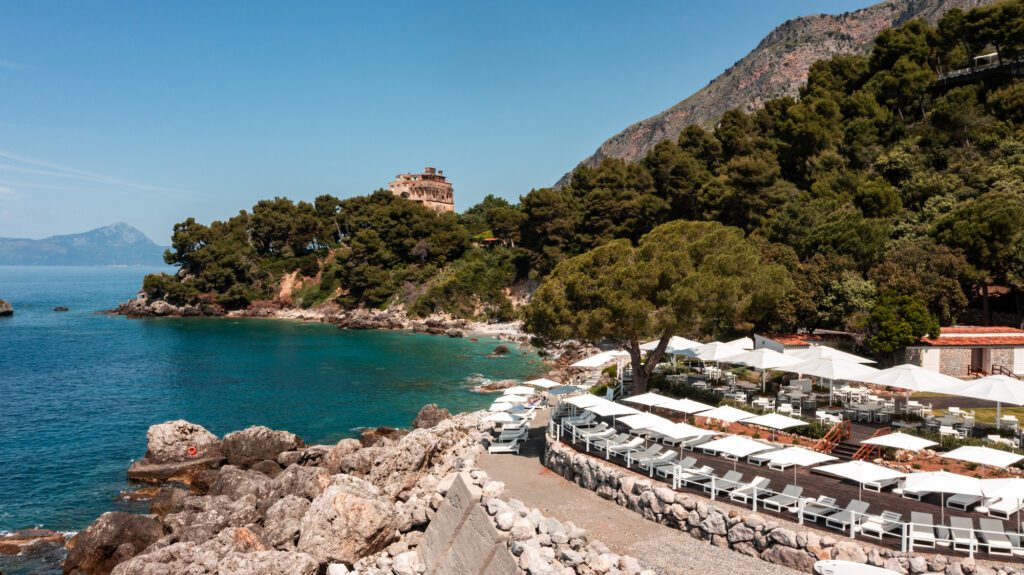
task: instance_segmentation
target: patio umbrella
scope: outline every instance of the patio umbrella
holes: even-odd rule
[[[598,368],[618,360],[620,358],[629,356],[628,352],[620,350],[612,350],[598,353],[573,363],[568,367],[579,368]]]
[[[531,386],[543,389],[549,389],[557,387],[562,385],[561,383],[545,378],[535,379],[524,382],[524,385]]]
[[[620,416],[637,414],[642,412],[628,406],[605,400],[605,402],[583,408],[601,417],[611,417],[614,425],[615,418]]]
[[[861,444],[874,445],[898,449],[916,451],[938,444],[933,441],[901,432],[896,432],[867,439],[860,442]]]
[[[1011,452],[980,446],[963,446],[948,452],[940,455],[941,457],[969,462],[1001,468],[1006,467],[1024,459],[1024,455],[1020,455]]]
[[[749,337],[743,337],[727,342],[725,344],[745,350],[754,350],[754,344],[753,340]]]
[[[870,359],[836,349],[826,345],[819,345],[801,349],[787,350],[786,354],[802,360],[823,359],[845,359],[856,363],[867,364],[876,362]]]
[[[773,430],[773,440],[775,431],[808,425],[808,423],[802,420],[774,412],[754,417],[743,421],[744,424],[755,425],[769,428]]]
[[[875,374],[864,379],[864,383],[892,387],[908,391],[907,400],[909,401],[910,392],[946,392],[963,386],[964,382],[956,378],[912,364],[903,364],[881,370]]]
[[[783,449],[763,455],[768,459],[768,463],[782,466],[791,464],[794,468],[794,485],[797,484],[797,467],[807,467],[838,459],[837,457],[800,447],[791,447]]]
[[[530,399],[526,396],[511,394],[501,396],[497,402],[503,403],[520,404],[526,404]]]
[[[500,423],[512,423],[518,421],[520,418],[507,412],[498,412],[487,416],[482,419],[482,421]]]
[[[667,419],[650,413],[637,413],[639,414],[628,415],[621,418],[617,421],[622,424],[632,429],[649,429],[661,425],[668,425],[674,423]]]
[[[981,480],[983,494],[986,497],[1014,500],[1019,503],[1024,501],[1024,479],[1020,478],[1001,478],[997,479],[987,479]],[[1017,524],[1020,525],[1020,508],[1017,511]]]
[[[623,398],[622,401],[650,407],[659,406],[663,405],[667,403],[671,403],[674,399],[652,392],[646,393],[634,396]]]
[[[719,362],[727,358],[744,353],[743,349],[724,343],[718,341],[714,341],[691,349],[686,350],[681,354],[704,361]]]
[[[508,411],[512,409],[513,404],[506,402],[495,402],[489,407],[489,411],[493,413],[498,412]]]
[[[728,455],[734,458],[734,469],[739,458],[746,457],[753,454],[776,449],[774,446],[751,439],[744,436],[735,435],[731,435],[723,438],[710,441],[701,445],[701,449],[706,450],[712,450],[722,454]]]
[[[735,356],[730,357],[725,360],[728,363],[734,363],[743,364],[762,371],[762,392],[765,392],[766,382],[766,375],[768,370],[789,366],[800,363],[800,360],[768,348],[761,348],[754,350],[745,352]]]
[[[692,400],[684,398],[682,399],[676,399],[664,404],[658,406],[661,408],[683,413],[688,415],[710,410],[714,408],[713,406]]]
[[[562,385],[557,387],[550,388],[546,390],[546,393],[553,395],[566,395],[576,393],[580,393],[583,391],[581,388],[573,386],[566,386]]]
[[[941,471],[912,473],[906,476],[903,487],[904,491],[919,492],[937,492],[941,493],[942,521],[944,523],[945,494],[957,494],[983,496],[981,479],[952,473],[941,470]]]
[[[693,348],[702,345],[701,343],[681,336],[671,336],[666,347],[666,352],[671,353],[680,353],[684,350]],[[654,340],[641,344],[640,349],[643,351],[651,351],[655,350],[660,342],[660,340]]]
[[[873,376],[880,370],[842,357],[824,357],[826,358],[811,359],[788,366],[778,368],[784,371],[810,375],[828,379],[830,383],[830,404],[832,400],[832,385],[835,380],[843,380],[862,381]]]
[[[727,405],[715,408],[711,410],[700,412],[698,416],[730,423],[741,421],[755,417],[756,414]]]
[[[668,422],[646,428],[646,430],[665,439],[672,441],[678,441],[705,436],[719,435],[718,432],[713,431],[683,423]],[[680,442],[680,455],[682,455],[683,446]]]
[[[521,385],[503,389],[503,395],[524,395],[528,396],[536,393],[536,389],[526,386]]]
[[[1000,429],[1001,415],[1001,404],[1006,403],[1014,405],[1024,405],[1024,384],[1021,380],[1004,375],[998,374],[967,382],[961,382],[962,386],[958,389],[949,392],[959,396],[982,399],[996,402],[996,428]]]
[[[585,394],[563,400],[570,405],[579,408],[584,408],[601,403],[608,402],[606,399],[589,394]]]
[[[820,472],[830,474],[858,483],[859,489],[859,499],[862,495],[863,484],[889,480],[904,477],[905,474],[883,466],[859,460],[853,460],[847,462],[821,466],[816,469]]]

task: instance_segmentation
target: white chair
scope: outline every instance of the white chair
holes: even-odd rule
[[[939,427],[939,433],[940,437],[945,437],[949,436],[952,437],[959,437],[958,431],[951,426],[945,426],[943,425]]]

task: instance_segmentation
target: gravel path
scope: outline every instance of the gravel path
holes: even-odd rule
[[[660,575],[683,574],[722,575],[794,575],[800,572],[779,566],[699,541],[682,532],[644,519],[640,516],[598,496],[555,474],[541,464],[539,457],[543,444],[543,427],[547,423],[538,417],[529,443],[520,455],[483,453],[477,464],[491,477],[505,483],[504,497],[518,499],[550,516],[563,521],[571,521],[588,531],[590,535],[603,542],[616,553],[627,554],[637,558],[645,568],[656,570]]]

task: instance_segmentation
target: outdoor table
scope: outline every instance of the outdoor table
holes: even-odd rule
[[[953,415],[944,415],[942,416],[933,417],[928,421],[933,421],[942,426],[948,426],[953,427],[961,425],[963,421],[959,416]]]
[[[857,411],[857,421],[864,421],[871,422],[874,413],[882,410],[883,404],[875,402],[871,403],[866,403],[856,404],[852,407]]]
[[[759,386],[755,383],[736,381],[734,385],[741,388],[749,390],[756,390]]]

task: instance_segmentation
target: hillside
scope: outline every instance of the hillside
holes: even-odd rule
[[[136,228],[124,223],[117,223],[82,233],[54,236],[38,240],[14,238],[0,238],[0,265],[86,265],[91,266],[114,265],[162,265],[164,248],[158,245]]]
[[[795,96],[806,82],[809,68],[814,62],[839,54],[867,54],[873,40],[881,30],[918,18],[933,24],[949,9],[957,7],[964,10],[990,2],[986,0],[890,0],[857,11],[836,15],[819,14],[789,20],[776,28],[763,39],[756,48],[703,88],[665,111],[632,125],[605,141],[593,155],[583,160],[583,164],[594,168],[603,158],[620,158],[632,161],[642,159],[659,141],[677,138],[685,127],[695,124],[710,129],[726,111],[736,108],[752,111],[761,108],[767,100],[782,96]],[[568,173],[557,183],[564,186],[570,177]]]

